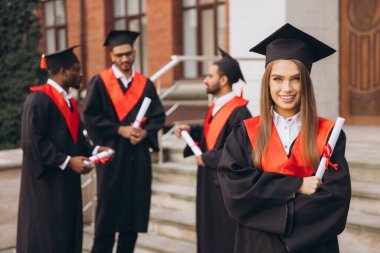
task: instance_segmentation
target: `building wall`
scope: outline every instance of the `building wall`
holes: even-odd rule
[[[108,31],[106,29],[107,22],[105,13],[105,9],[110,7],[106,3],[109,1],[99,0],[85,0],[85,20],[86,48],[87,52],[86,53],[87,75],[88,79],[99,72],[101,70],[107,67],[107,57],[109,57],[103,45],[106,36]]]
[[[76,50],[77,55],[81,60],[84,67],[86,67],[86,79],[87,81],[101,70],[107,66],[107,59],[108,55],[103,45],[104,40],[107,33],[106,28],[107,22],[105,12],[105,8],[110,8],[104,3],[107,1],[101,0],[83,0],[84,13],[81,13],[81,8],[80,1],[76,0],[66,0],[67,16],[67,34],[68,46],[81,45],[82,47]],[[81,23],[81,16],[84,22],[83,26],[84,32],[84,36],[85,45],[82,44]],[[83,55],[82,50],[86,50]],[[85,59],[81,58],[85,55]]]
[[[180,13],[178,4],[181,3],[177,0],[167,0],[163,1],[147,0],[147,8],[146,12],[147,20],[148,55],[149,59],[148,71],[144,74],[148,76],[152,75],[170,60],[170,56],[179,52],[180,40],[178,30]],[[84,21],[85,47],[76,50],[77,55],[81,58],[82,54],[81,50],[86,50],[85,55],[85,59],[81,61],[86,67],[86,76],[87,82],[93,76],[110,64],[109,53],[103,46],[103,43],[108,31],[112,29],[112,2],[107,0],[84,0]],[[67,18],[68,46],[81,44],[81,20],[80,1],[76,0],[66,0]],[[163,86],[167,86],[171,85],[174,78],[174,71],[171,71],[164,75],[161,81]],[[42,40],[41,47],[43,48],[44,42]]]
[[[287,0],[286,21],[291,23],[327,44],[338,51],[336,53],[320,61],[313,64],[311,75],[313,81],[319,115],[334,120],[339,116],[340,98],[339,87],[339,0],[310,0],[306,1],[300,0]]]
[[[229,41],[231,54],[236,57],[257,57],[259,55],[248,52],[250,48],[259,42],[278,28],[288,22],[316,37],[327,44],[338,50],[339,44],[339,0],[262,0],[258,1],[242,0],[237,1],[230,1],[230,11],[229,16],[230,36]],[[314,64],[311,74],[314,83],[318,109],[320,116],[326,117],[330,119],[335,119],[339,113],[339,61],[338,52],[334,55]],[[240,61],[241,66],[248,83],[245,88],[245,97],[250,100],[249,108],[253,115],[257,115],[259,111],[260,87],[261,77],[264,71],[264,61],[256,62]]]
[[[178,15],[179,1],[175,0],[167,0],[163,1],[151,0],[147,0],[147,8],[146,12],[147,20],[147,25],[148,61],[148,75],[151,76],[170,61],[170,56],[179,51],[179,35],[177,32],[180,16]],[[167,86],[171,85],[174,78],[174,71],[172,70],[162,76],[161,83],[163,86]]]
[[[261,0],[257,1],[245,0],[229,1],[229,7],[230,11],[229,16],[229,51],[233,57],[238,57],[263,57],[259,55],[249,52],[249,49],[259,42],[277,28],[286,22],[286,0]],[[242,71],[247,83],[244,87],[244,97],[250,101],[248,106],[254,116],[259,114],[261,78],[264,72],[264,60],[260,61],[239,61]]]

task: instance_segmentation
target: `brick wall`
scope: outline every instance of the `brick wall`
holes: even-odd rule
[[[155,0],[147,0],[147,8],[146,12],[147,22],[147,39],[149,60],[148,65],[150,75],[154,74],[157,71],[163,66],[170,61],[170,56],[179,52],[178,44],[179,40],[178,41],[179,34],[176,34],[177,28],[180,18],[177,13],[178,1],[174,0],[159,1]],[[164,75],[161,81],[163,87],[171,85],[174,78],[174,71],[170,71]]]

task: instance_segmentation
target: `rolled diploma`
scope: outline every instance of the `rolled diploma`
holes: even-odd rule
[[[199,148],[195,143],[194,141],[187,131],[181,131],[181,136],[184,138],[188,145],[191,149],[195,156],[199,156],[202,155],[202,151]]]
[[[133,124],[133,128],[139,128],[142,120],[144,117],[146,113],[148,108],[149,108],[151,101],[151,99],[147,97],[145,97],[137,115],[136,119]]]
[[[332,153],[334,149],[339,136],[342,128],[344,124],[345,120],[344,118],[338,117],[334,126],[332,132],[328,141],[328,143],[331,147],[332,151]],[[316,173],[316,177],[322,179],[324,174],[326,170],[326,158],[324,157],[322,157]]]
[[[114,152],[110,149],[108,149],[90,157],[89,156],[89,161],[90,159],[91,163],[87,161],[84,161],[85,164],[88,165],[95,162],[95,161],[105,158],[110,157],[113,153]]]

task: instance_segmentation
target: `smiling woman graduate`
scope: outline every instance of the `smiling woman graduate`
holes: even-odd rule
[[[338,164],[338,170],[330,168],[326,173],[322,182],[314,175],[324,148],[335,122],[318,117],[312,82],[310,76],[312,64],[334,53],[335,50],[309,35],[287,23],[249,51],[266,55],[266,68],[262,79],[260,115],[246,120],[233,130],[226,142],[218,168],[218,176],[225,204],[229,213],[238,223],[234,251],[240,253],[270,252],[275,253],[289,252],[306,253],[339,252],[337,236],[345,227],[351,194],[350,178],[345,155],[346,137],[342,131],[331,159],[332,163]]]

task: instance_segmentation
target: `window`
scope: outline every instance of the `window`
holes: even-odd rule
[[[51,53],[60,50],[67,49],[67,41],[66,8],[66,2],[63,0],[49,0],[44,2],[44,25],[43,30],[46,38],[45,49],[46,53]]]
[[[226,18],[225,1],[219,0],[182,0],[182,19],[183,17],[182,28],[183,33],[182,36],[182,51],[184,55],[217,55],[218,53],[217,47],[224,49],[226,48]],[[208,67],[208,63],[189,62],[185,62],[183,72],[185,78],[197,78],[206,73]]]
[[[134,48],[135,48],[137,52],[137,56],[135,62],[135,66],[137,70],[147,75],[147,69],[148,71],[147,63],[148,55],[147,57],[146,24],[146,18],[145,14],[146,10],[146,0],[113,0],[114,7],[113,14],[113,28],[116,30],[129,30],[133,31],[140,32],[140,35],[134,44]]]

